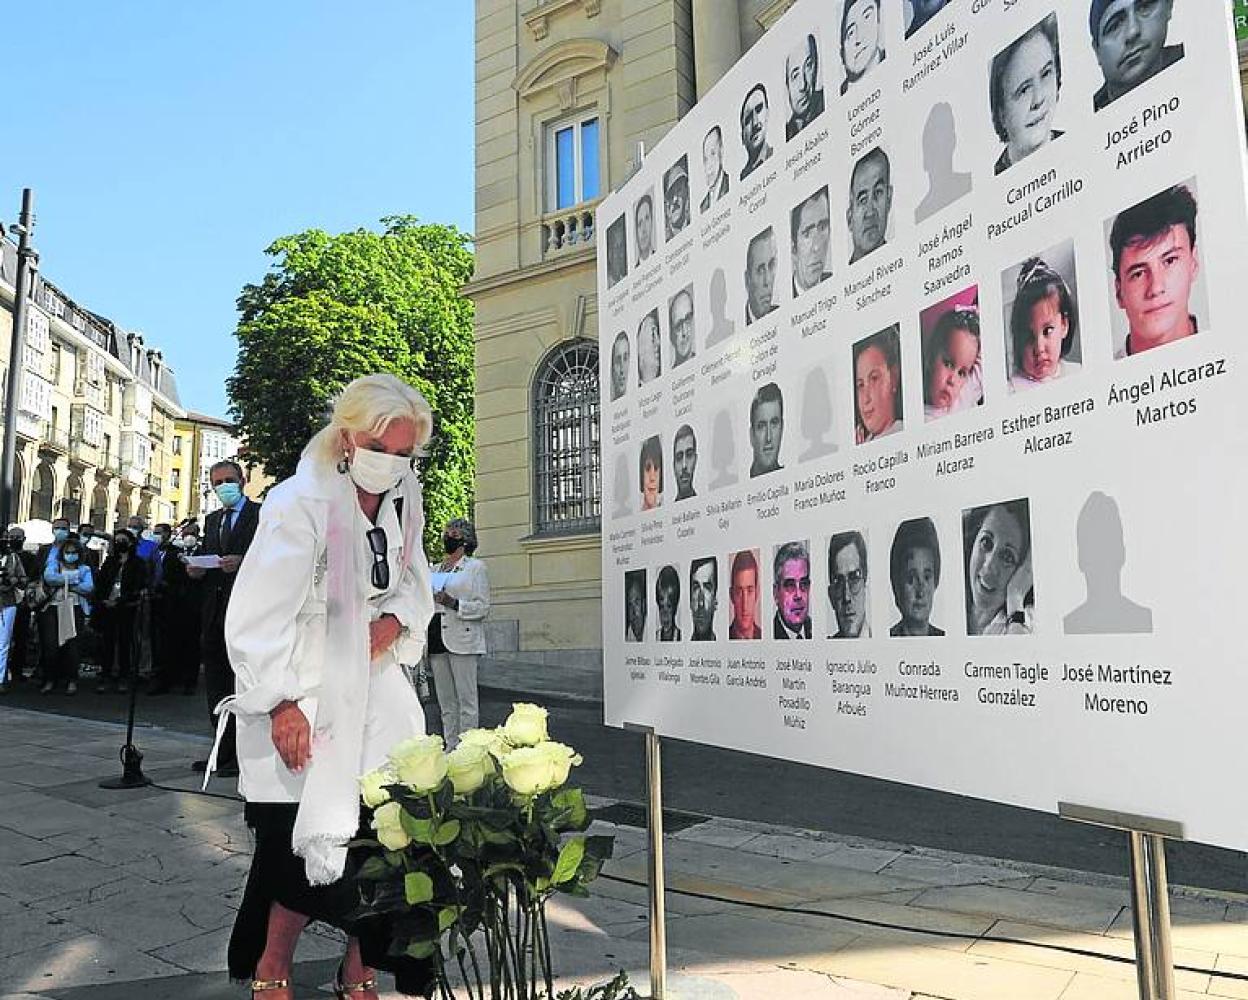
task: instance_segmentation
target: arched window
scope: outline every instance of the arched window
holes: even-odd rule
[[[560,534],[599,530],[601,505],[599,383],[599,357],[596,343],[579,339],[557,346],[539,365],[534,383],[534,491],[535,527],[538,534]]]
[[[89,520],[97,530],[105,531],[109,527],[108,508],[108,492],[105,486],[99,484],[93,489]]]
[[[47,462],[40,462],[36,467],[32,480],[30,519],[51,520],[53,515],[53,504],[55,484],[54,470]]]
[[[75,529],[82,519],[84,485],[81,476],[77,474],[72,474],[67,481],[64,494],[60,507],[60,515],[68,520]]]

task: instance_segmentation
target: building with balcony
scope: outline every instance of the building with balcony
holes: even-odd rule
[[[106,531],[136,512],[154,521],[168,519],[174,509],[162,492],[170,457],[167,428],[183,413],[174,376],[159,350],[146,347],[143,338],[82,307],[39,273],[31,287],[19,401],[14,521],[62,516],[73,522],[88,521]],[[17,264],[15,246],[0,240],[0,371],[7,380]]]
[[[264,473],[263,468],[247,462],[243,457],[244,448],[234,426],[226,419],[189,411],[173,423],[171,434],[171,458],[165,492],[173,504],[176,520],[193,519],[202,522],[207,515],[220,508],[221,504],[210,486],[210,470],[215,463],[225,460],[239,461],[248,479],[244,491],[250,499],[259,500],[274,481]]]
[[[601,664],[600,595],[599,341],[594,210],[602,197],[629,177],[639,144],[651,147],[793,2],[786,0],[476,0],[476,273],[466,292],[476,303],[478,473],[475,510],[482,556],[489,562],[493,592],[491,651],[496,658],[598,672]]]

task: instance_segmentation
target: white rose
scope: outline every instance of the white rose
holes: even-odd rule
[[[507,740],[516,747],[531,747],[547,739],[547,710],[537,705],[528,703],[514,703],[512,712],[504,724],[503,733]]]
[[[479,789],[495,771],[493,759],[485,746],[462,743],[447,756],[448,769],[447,774],[457,795],[467,795]]]
[[[535,749],[547,755],[552,767],[552,782],[549,788],[557,788],[563,785],[568,779],[571,767],[580,765],[584,759],[570,747],[558,742],[547,741],[538,745]]]
[[[426,735],[408,739],[395,746],[389,754],[390,763],[399,781],[418,793],[433,791],[441,785],[447,773],[447,762],[442,737],[434,735]]]
[[[384,847],[390,850],[400,850],[406,847],[410,842],[410,837],[403,828],[401,821],[402,807],[396,802],[389,802],[382,805],[375,810],[372,821],[372,825],[377,834],[377,838]]]
[[[550,754],[535,747],[522,747],[512,751],[503,759],[502,765],[504,781],[513,791],[522,796],[531,796],[539,794],[551,787],[555,776],[555,765]]]
[[[367,773],[359,779],[362,800],[366,806],[374,809],[391,800],[389,794],[384,787],[396,783],[396,776],[388,769],[382,768]]]
[[[496,729],[487,729],[479,728],[468,730],[460,734],[458,746],[468,745],[481,747],[486,750],[497,760],[501,760],[511,749],[500,728]]]

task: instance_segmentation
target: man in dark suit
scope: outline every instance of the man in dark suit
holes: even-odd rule
[[[184,610],[191,585],[183,559],[183,548],[174,542],[172,526],[163,522],[154,528],[159,546],[150,560],[149,590],[150,596],[153,681],[147,692],[150,696],[164,694],[176,685],[191,694],[196,687],[199,668],[198,641],[191,642],[185,633],[188,626]],[[199,630],[199,618],[190,623],[190,627]],[[187,654],[194,650],[194,659]]]
[[[234,693],[234,677],[225,641],[224,624],[232,587],[239,567],[253,539],[258,525],[260,505],[242,495],[246,480],[241,466],[236,461],[226,460],[214,464],[210,470],[210,484],[223,506],[209,515],[205,523],[203,544],[198,554],[220,556],[220,567],[214,569],[188,568],[190,578],[203,580],[202,651],[207,699],[212,727],[216,728],[216,718],[211,714],[221,699]],[[238,768],[234,729],[230,727],[226,731],[218,751],[218,773],[224,777],[237,776]],[[194,769],[201,772],[207,767],[207,760],[196,762]]]

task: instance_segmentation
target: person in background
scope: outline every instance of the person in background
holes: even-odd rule
[[[192,580],[203,580],[202,589],[203,608],[201,650],[204,668],[206,693],[211,727],[216,728],[216,707],[225,698],[235,693],[235,678],[225,640],[225,620],[236,575],[254,537],[260,518],[260,505],[246,497],[243,492],[246,480],[241,466],[233,460],[216,462],[210,469],[210,485],[223,507],[207,516],[203,544],[198,554],[220,557],[219,569],[188,567],[188,574]],[[218,748],[218,772],[224,777],[238,776],[238,767],[234,731],[228,726]],[[208,760],[193,764],[194,771],[202,772],[207,768]]]
[[[128,518],[127,528],[135,538],[134,554],[140,559],[148,561],[159,545],[153,531],[148,530],[146,520],[143,516],[135,514]]]
[[[48,679],[58,676],[56,661],[60,647],[58,635],[57,612],[49,600],[45,585],[33,588],[32,606],[36,615],[39,643],[39,673],[46,688]],[[68,520],[62,516],[51,521],[53,541],[39,546],[36,555],[36,572],[33,578],[42,585],[47,569],[56,562],[61,548],[70,537],[71,533]]]
[[[182,571],[175,571],[177,589],[172,592],[171,616],[173,620],[173,630],[177,640],[179,666],[175,672],[175,683],[181,682],[183,695],[193,695],[197,687],[201,663],[203,606],[203,581],[191,578],[186,561],[198,552],[200,545],[200,528],[197,522],[188,519],[180,528],[180,532],[173,542],[179,551],[178,560],[182,567]]]
[[[198,660],[188,661],[183,643],[184,616],[179,613],[182,596],[190,583],[182,556],[182,546],[176,545],[171,525],[161,523],[154,528],[160,545],[149,563],[149,586],[153,679],[147,693],[152,696],[166,693],[176,684],[193,691],[197,680]]]
[[[11,538],[6,537],[0,541],[0,694],[7,694],[10,688],[9,675],[10,646],[19,609],[24,603],[27,579],[22,561],[14,550]]]
[[[27,584],[23,598],[17,607],[8,658],[8,679],[10,684],[25,682],[25,671],[31,622],[37,599],[35,583],[39,580],[41,569],[34,552],[27,551],[25,531],[14,524],[9,530],[7,535],[11,549],[21,563],[27,580]]]
[[[98,572],[104,558],[107,554],[108,547],[106,541],[98,535],[91,522],[81,522],[78,531],[78,536],[84,548],[83,558],[94,574]]]
[[[83,548],[76,537],[68,537],[48,560],[43,577],[44,583],[49,592],[49,609],[56,625],[56,647],[50,661],[53,671],[45,676],[41,694],[50,694],[63,680],[67,696],[76,694],[79,668],[79,634],[84,630],[89,600],[93,593],[93,575],[83,560]]]
[[[461,733],[478,726],[478,699],[477,676],[479,658],[487,652],[484,623],[490,608],[490,587],[485,563],[473,557],[478,545],[475,526],[467,519],[457,518],[448,523],[443,534],[445,557],[433,570],[432,580],[435,615],[431,623],[429,656],[442,717],[444,738],[448,749],[453,748]]]
[[[133,680],[136,649],[136,621],[144,590],[148,581],[148,566],[136,553],[136,540],[129,529],[118,529],[114,535],[112,550],[98,574],[95,598],[96,626],[102,637],[100,673],[96,693],[107,693],[113,690],[124,694]]]

